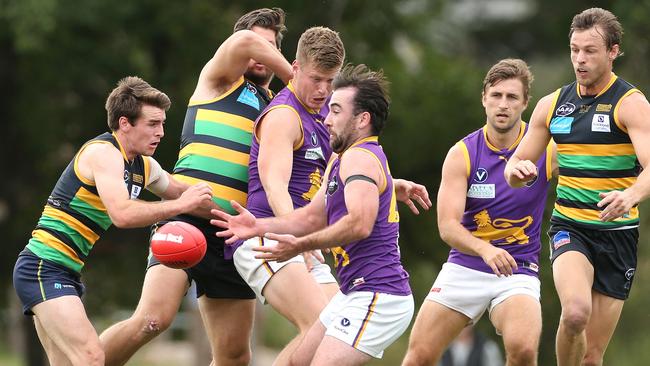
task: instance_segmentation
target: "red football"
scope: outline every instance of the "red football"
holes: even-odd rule
[[[163,264],[169,267],[180,269],[191,267],[200,262],[206,252],[207,247],[205,237],[201,231],[194,226],[185,222],[175,221],[167,223],[159,228],[152,236],[150,243],[152,254]]]

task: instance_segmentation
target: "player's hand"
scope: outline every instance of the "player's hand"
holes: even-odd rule
[[[418,203],[423,208],[427,210],[432,206],[432,202],[430,200],[428,192],[425,186],[414,182],[402,179],[394,179],[393,182],[395,188],[396,198],[399,201],[405,203],[414,214],[419,214],[419,211],[414,201]]]
[[[309,251],[301,253],[305,261],[306,266],[308,271],[310,271],[314,268],[317,263],[324,263],[325,261],[323,256],[320,250],[311,250],[313,251]]]
[[[208,184],[204,182],[189,186],[181,195],[178,199],[178,202],[183,205],[183,213],[190,211],[198,207],[204,206],[208,205],[212,198],[212,190]]]
[[[480,254],[485,263],[490,266],[490,267],[497,276],[510,276],[518,267],[516,262],[512,256],[505,250],[491,245],[487,245]]]
[[[523,185],[528,182],[536,178],[538,174],[538,170],[536,165],[532,161],[528,160],[521,160],[516,163],[508,173],[511,176],[506,178],[507,181],[511,182],[510,178],[514,178],[518,181]]]
[[[257,233],[256,218],[251,213],[235,201],[231,200],[231,205],[239,214],[234,216],[223,211],[215,209],[211,210],[211,214],[218,219],[211,219],[210,223],[215,226],[225,229],[216,233],[216,236],[226,238],[225,244],[232,244],[239,240],[245,240],[260,235]]]
[[[625,190],[623,191],[613,191],[601,193],[599,195],[602,200],[598,202],[597,206],[603,209],[600,214],[600,221],[612,221],[629,213],[630,209],[636,204],[638,203],[632,196],[629,190]]]
[[[252,247],[254,251],[259,252],[259,254],[255,255],[255,258],[270,261],[283,262],[292,258],[301,253],[299,246],[298,240],[295,236],[287,234],[283,235],[271,233],[267,233],[263,236],[267,239],[278,241],[276,245],[268,245],[256,247]]]

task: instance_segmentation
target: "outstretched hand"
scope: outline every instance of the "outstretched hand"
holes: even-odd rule
[[[430,200],[428,192],[425,186],[414,182],[402,179],[393,179],[397,200],[406,204],[414,214],[419,214],[419,211],[414,201],[418,203],[423,208],[427,210],[432,206],[432,202]]]
[[[278,241],[275,245],[267,245],[252,248],[255,251],[260,253],[255,256],[255,258],[270,261],[284,262],[294,257],[302,252],[299,246],[298,240],[295,236],[288,234],[283,235],[271,233],[267,233],[263,236],[267,239]]]
[[[238,212],[238,215],[233,216],[223,211],[215,209],[211,210],[211,214],[218,219],[211,219],[210,223],[215,226],[226,229],[215,234],[219,237],[226,238],[225,243],[228,244],[232,244],[239,240],[245,240],[254,237],[258,235],[255,216],[235,201],[233,199],[230,203],[234,209]]]

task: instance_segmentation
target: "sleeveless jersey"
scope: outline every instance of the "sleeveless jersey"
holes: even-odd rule
[[[179,156],[173,171],[175,179],[191,184],[206,182],[212,187],[213,201],[225,211],[232,214],[236,213],[229,202],[233,199],[244,207],[247,201],[248,167],[253,125],[255,120],[270,101],[270,96],[267,91],[242,77],[229,91],[217,98],[207,101],[190,101],[186,114],[182,131]]]
[[[515,142],[508,148],[499,150],[487,140],[487,126],[470,134],[456,144],[465,156],[468,188],[465,209],[461,223],[473,235],[505,250],[512,255],[518,265],[518,269],[513,273],[537,276],[539,265],[539,256],[541,245],[541,227],[549,183],[552,176],[551,157],[552,151],[550,146],[536,164],[538,171],[538,177],[524,187],[515,189],[509,187],[504,177],[504,169],[507,161],[512,155],[527,130],[527,123],[521,122],[520,133]],[[449,262],[487,273],[493,273],[490,267],[478,256],[469,255],[452,248],[448,258]]]
[[[125,152],[113,134],[105,133],[85,143],[61,175],[49,197],[47,203],[29,242],[26,248],[39,257],[61,265],[79,273],[82,269],[85,261],[95,243],[112,224],[106,209],[98,194],[95,184],[78,174],[77,164],[79,155],[88,145],[96,143],[108,143],[120,150],[124,158],[124,181],[131,198],[136,199],[148,182],[150,162],[148,157],[136,156],[132,163],[126,159]]]
[[[329,107],[327,103],[318,111],[313,110],[304,105],[296,95],[291,81],[287,86],[279,92],[255,122],[256,126],[266,115],[269,111],[279,108],[287,108],[295,112],[299,118],[302,135],[302,139],[294,148],[292,160],[292,170],[288,190],[295,209],[306,206],[311,200],[320,187],[323,175],[333,151],[329,144],[329,133],[323,122],[329,111]],[[257,218],[272,217],[274,214],[269,204],[259,175],[257,161],[259,153],[259,139],[253,135],[248,172],[249,176],[247,209]],[[230,246],[226,246],[226,256],[230,257],[243,242],[238,242]]]
[[[598,193],[616,190],[623,190],[633,185],[640,171],[640,165],[635,154],[634,148],[626,129],[618,119],[618,109],[623,98],[638,91],[634,86],[612,74],[610,82],[597,96],[585,96],[580,94],[578,82],[574,82],[555,91],[555,100],[550,109],[546,123],[558,149],[559,178],[557,188],[557,198],[552,216],[552,221],[559,221],[586,228],[605,229],[632,227],[638,226],[639,220],[638,206],[634,206],[629,212],[611,222],[601,222],[599,216],[601,209],[596,205],[601,199]]]
[[[402,266],[400,259],[400,253],[398,244],[399,232],[399,217],[394,187],[387,160],[382,148],[378,143],[378,136],[372,136],[356,142],[349,149],[361,149],[370,154],[379,162],[384,174],[384,185],[379,187],[379,204],[377,217],[370,236],[364,239],[331,249],[334,256],[337,274],[340,281],[340,289],[342,293],[347,294],[353,291],[368,291],[379,292],[397,295],[407,295],[411,293],[408,280],[409,276]],[[333,160],[329,169],[326,196],[327,224],[332,225],[348,213],[345,201],[345,184],[339,176],[340,160],[345,153],[344,151],[340,156]]]

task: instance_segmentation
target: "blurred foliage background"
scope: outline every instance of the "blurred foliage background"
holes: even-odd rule
[[[324,25],[339,31],[346,46],[348,61],[383,69],[392,83],[391,117],[382,138],[394,175],[424,183],[435,199],[445,153],[456,141],[484,124],[484,111],[480,103],[482,79],[488,68],[502,57],[525,58],[536,77],[531,103],[524,115],[527,119],[539,98],[574,79],[569,57],[568,30],[572,16],[587,7],[601,6],[616,13],[626,30],[622,47],[626,55],[615,62],[615,72],[645,91],[650,90],[649,48],[650,0],[587,1],[533,0],[406,0],[384,1],[358,0],[284,1],[266,2],[250,0],[124,1],[0,0],[0,105],[2,177],[0,181],[0,231],[4,243],[0,258],[0,309],[7,309],[13,294],[11,275],[16,256],[24,246],[56,179],[83,142],[107,130],[104,100],[119,78],[137,74],[172,97],[173,104],[167,116],[166,135],[155,156],[169,170],[175,161],[186,102],[193,91],[200,69],[230,32],[236,19],[245,12],[262,6],[278,6],[286,9],[288,32],[283,43],[283,55],[293,61],[298,36],[309,26]],[[147,251],[147,230],[112,230],[95,247],[84,271],[87,310],[93,320],[110,319],[118,310],[134,310],[140,293]],[[628,365],[650,365],[650,339],[645,328],[650,322],[650,258],[647,242],[650,237],[648,209],[643,208],[636,283],[605,359],[605,364]],[[401,245],[404,265],[409,270],[417,304],[421,303],[449,251],[437,234],[435,209],[415,217],[402,207]],[[541,263],[542,299],[544,322],[539,365],[554,365],[554,338],[560,311],[551,276],[547,247],[548,239],[544,237]],[[259,338],[270,346],[280,347],[293,330],[270,314]],[[396,365],[404,354],[407,333],[387,353],[384,360],[372,364]],[[15,311],[2,310],[0,320],[0,344],[6,344]],[[486,334],[498,339],[485,319],[478,325]]]

